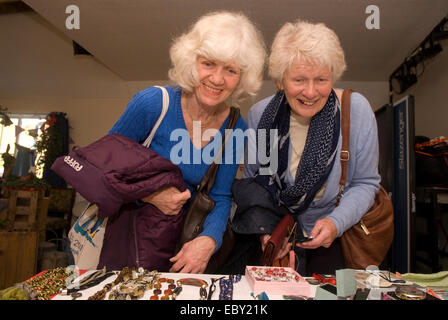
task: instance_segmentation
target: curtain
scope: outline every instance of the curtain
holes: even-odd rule
[[[15,161],[14,166],[12,170],[12,174],[18,176],[26,176],[28,173],[30,168],[34,163],[35,158],[34,154],[31,149],[21,146],[16,143],[17,152]]]

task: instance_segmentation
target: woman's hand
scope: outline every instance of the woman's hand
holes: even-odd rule
[[[274,259],[274,260],[281,259],[288,254],[291,249],[291,243],[288,242],[288,237],[285,237],[281,248]],[[263,253],[265,249],[268,242],[271,237],[271,235],[269,234],[265,234],[260,236],[260,238],[261,246]]]
[[[190,192],[187,188],[184,192],[180,192],[176,187],[171,186],[157,191],[142,199],[142,201],[153,204],[155,206],[163,213],[167,215],[175,215],[179,213],[186,202],[191,196]]]
[[[306,249],[315,249],[321,246],[328,248],[333,242],[337,235],[337,229],[333,221],[329,218],[325,218],[321,220],[318,220],[312,230],[310,235],[313,239],[309,241],[297,244],[297,246]]]
[[[174,263],[169,272],[196,273],[203,273],[206,268],[210,258],[212,255],[216,247],[216,243],[214,239],[208,236],[200,236],[184,244],[182,248],[177,255],[171,258],[170,261]]]

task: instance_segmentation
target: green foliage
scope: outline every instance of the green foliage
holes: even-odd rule
[[[2,154],[2,156],[4,167],[5,169],[10,166],[14,163],[15,159],[11,154],[9,154],[10,145],[8,144],[6,151],[6,152]]]
[[[10,175],[8,176],[2,180],[2,187],[11,188],[37,189],[49,189],[50,187],[51,186],[42,179],[36,177],[33,173],[30,173],[26,176],[22,176]]]
[[[36,141],[35,144],[36,149],[41,155],[38,159],[36,165],[38,169],[49,170],[51,166],[56,159],[62,152],[62,139],[61,134],[57,128],[53,125],[45,129]]]

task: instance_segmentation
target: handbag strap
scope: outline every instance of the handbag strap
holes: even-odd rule
[[[214,184],[217,172],[219,165],[219,160],[224,151],[226,142],[231,135],[231,131],[227,129],[233,129],[236,124],[240,114],[240,109],[232,106],[230,108],[230,112],[228,122],[226,127],[225,134],[221,147],[219,151],[216,155],[212,163],[202,178],[197,188],[198,191],[201,191],[207,194],[209,193]]]
[[[343,91],[342,97],[341,116],[341,127],[342,143],[340,156],[341,166],[341,175],[339,183],[339,191],[338,195],[336,199],[336,206],[338,206],[341,199],[344,193],[346,181],[348,162],[350,158],[349,146],[350,140],[350,101],[353,90],[347,89]]]
[[[145,141],[144,140],[143,146],[148,147],[151,143],[154,136],[160,124],[164,118],[164,117],[167,112],[169,104],[169,95],[166,89],[166,88],[159,86],[154,86],[160,88],[162,91],[162,97],[163,101],[162,106],[162,110],[160,115],[149,135]]]

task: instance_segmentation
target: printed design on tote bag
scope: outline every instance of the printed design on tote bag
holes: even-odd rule
[[[75,232],[79,233],[89,241],[94,247],[96,246],[93,240],[96,234],[103,222],[105,218],[98,218],[95,210],[89,210],[92,206],[96,206],[96,204],[92,203],[76,222],[74,226]]]

